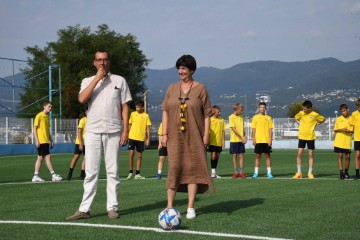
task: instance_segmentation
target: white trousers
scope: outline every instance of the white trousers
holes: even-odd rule
[[[90,211],[90,207],[96,194],[101,160],[101,152],[103,151],[104,155],[107,180],[107,211],[114,210],[118,210],[118,191],[120,182],[119,173],[119,160],[118,160],[120,145],[120,132],[107,134],[103,133],[101,134],[86,132],[85,140],[86,146],[86,157],[85,166],[86,176],[83,182],[84,190],[83,198],[78,211],[86,212]]]

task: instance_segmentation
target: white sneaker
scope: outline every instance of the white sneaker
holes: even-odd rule
[[[127,180],[131,180],[133,178],[133,174],[131,173],[130,172],[127,178]]]
[[[187,211],[186,218],[189,219],[194,219],[196,216],[195,209],[193,208],[188,208]]]
[[[138,174],[136,175],[135,176],[136,181],[137,180],[141,179],[145,179],[145,177],[144,177],[139,174]]]
[[[38,176],[33,176],[32,181],[33,182],[44,182],[46,181]]]
[[[57,174],[53,174],[52,177],[52,181],[54,182],[58,182],[62,181],[62,177],[61,176]]]
[[[221,176],[217,175],[216,174],[216,178],[223,178]]]

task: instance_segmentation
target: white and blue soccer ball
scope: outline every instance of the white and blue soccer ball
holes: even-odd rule
[[[179,211],[174,208],[167,208],[160,212],[158,219],[158,221],[162,229],[166,230],[170,230],[179,229],[181,224],[181,216],[179,212]]]

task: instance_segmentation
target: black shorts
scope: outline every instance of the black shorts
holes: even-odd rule
[[[135,147],[137,152],[143,152],[145,148],[145,146],[144,141],[140,141],[131,139],[129,139],[129,144],[128,149],[131,150],[135,150]]]
[[[354,141],[354,150],[356,151],[360,151],[360,141]]]
[[[168,155],[167,152],[167,147],[161,147],[159,150],[159,156],[167,156]]]
[[[38,152],[38,156],[40,156],[44,157],[50,154],[49,147],[50,147],[49,143],[43,143],[45,144],[40,144],[39,148],[37,148]]]
[[[307,146],[308,149],[313,150],[315,149],[315,140],[305,140],[299,139],[298,144],[298,148],[305,148]]]
[[[334,152],[337,153],[351,154],[351,149],[346,149],[335,147],[334,148]]]
[[[270,146],[266,143],[259,143],[257,144],[256,144],[254,149],[254,153],[259,154],[265,153],[270,154],[272,151],[272,147]]]
[[[245,145],[241,142],[230,142],[230,148],[229,150],[230,154],[240,154],[245,153]]]
[[[75,147],[74,154],[78,154],[79,155],[83,154],[85,157],[85,146],[84,144],[82,152],[79,148],[80,145],[79,144],[75,144]]]
[[[208,150],[208,152],[214,152],[218,153],[222,152],[222,147],[211,145],[209,145]]]

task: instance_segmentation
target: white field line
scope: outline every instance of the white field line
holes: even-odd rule
[[[272,181],[281,180],[302,181],[340,181],[339,179],[335,178],[321,178],[309,179],[305,177],[306,178],[297,179],[293,179],[290,177],[286,178],[282,177],[278,177],[274,176],[274,178],[270,179],[264,176],[265,177],[259,177],[256,179],[252,179],[251,177],[247,177],[247,179],[235,180],[233,181],[254,181],[265,180]],[[63,183],[64,184],[72,182],[84,181],[82,180],[72,180],[70,181],[64,180],[60,182],[45,181],[47,182],[38,183],[40,182],[35,183],[31,182],[16,182],[0,183],[0,186],[7,185],[16,185],[35,184],[43,184],[52,183],[59,184]],[[216,181],[220,181],[224,179],[232,179],[232,177],[221,177],[221,178],[214,180]],[[156,178],[147,178],[142,180],[142,181],[149,180],[153,180],[160,181]],[[132,180],[126,180],[126,178],[122,178],[120,179],[123,183],[123,181],[134,181]],[[347,180],[341,180],[344,181],[351,181],[356,179],[349,179]],[[97,179],[100,181],[106,181],[106,179]],[[165,179],[167,178],[163,178],[161,179]]]
[[[41,225],[45,225],[68,226],[88,227],[101,228],[124,229],[133,230],[150,231],[164,233],[179,233],[195,235],[200,235],[217,237],[238,238],[252,239],[271,240],[288,240],[288,239],[257,236],[250,235],[234,234],[221,233],[211,232],[196,231],[186,230],[178,230],[166,231],[159,228],[142,227],[136,226],[108,225],[110,224],[97,224],[66,222],[51,222],[29,221],[10,221],[0,220],[0,224],[20,224]]]
[[[281,180],[302,181],[340,181],[339,179],[335,178],[320,178],[310,179],[306,178],[296,179],[292,179],[290,176],[289,178],[279,177],[274,176],[274,178],[270,179],[266,177],[259,177],[256,179],[252,179],[251,177],[247,177],[247,179],[235,180],[233,181],[252,181],[265,180],[272,181]],[[42,184],[53,183],[57,184],[75,182],[82,181],[84,180],[72,180],[70,181],[64,180],[60,182],[45,181],[47,182],[38,183],[40,182],[35,183],[31,182],[16,182],[0,183],[0,186],[7,185],[15,185],[36,184]],[[220,181],[224,179],[232,179],[232,177],[222,177],[221,179],[217,179],[214,181]],[[146,178],[141,181],[152,180],[160,181],[156,178]],[[127,178],[122,178],[120,179],[123,183],[123,181],[130,181],[125,179]],[[351,181],[356,179],[349,179],[347,180],[341,180],[344,181]],[[97,179],[100,181],[106,181],[106,179]],[[165,179],[167,178],[163,178],[161,179]],[[129,180],[132,181],[134,180]]]
[[[18,155],[8,155],[0,156],[0,160],[2,158],[12,158],[28,156],[29,157],[34,157],[36,160],[37,154],[38,153],[32,153],[34,154]],[[51,153],[51,155],[70,155],[74,153],[70,152],[68,153]],[[322,149],[318,151],[317,150],[316,155],[329,154],[328,152],[320,152],[324,149]],[[296,164],[296,159],[297,149],[288,149],[290,150],[294,150],[294,161]],[[282,155],[287,154],[289,154],[289,152],[276,152],[276,154]],[[306,156],[307,152],[307,150],[304,151],[304,156]],[[227,149],[223,149],[223,152],[229,150]],[[287,149],[278,149],[281,151]],[[253,148],[249,149],[247,150],[253,150]],[[331,150],[333,149],[329,149],[327,150]],[[149,149],[148,151],[150,151]],[[272,154],[274,154],[273,152]]]

